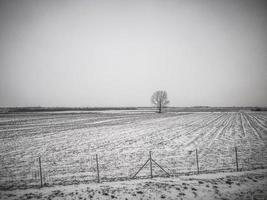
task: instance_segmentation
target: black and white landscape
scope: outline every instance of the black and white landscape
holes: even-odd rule
[[[267,3],[262,0],[238,0],[232,1],[220,0],[187,1],[177,0],[132,1],[124,0],[82,0],[74,1],[66,0],[48,1],[34,0],[0,0],[0,199],[120,199],[124,200],[167,199],[229,199],[267,199],[267,193],[267,37]]]

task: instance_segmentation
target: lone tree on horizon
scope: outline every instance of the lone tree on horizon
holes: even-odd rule
[[[154,92],[151,98],[151,103],[155,105],[158,109],[159,111],[157,112],[161,113],[162,112],[162,108],[165,107],[168,103],[169,105],[169,101],[167,97],[167,92],[165,91],[158,91]]]

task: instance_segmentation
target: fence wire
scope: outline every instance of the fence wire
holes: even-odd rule
[[[60,156],[56,154],[52,155],[44,155],[31,160],[17,163],[13,163],[12,167],[7,166],[14,161],[5,157],[6,165],[1,162],[0,181],[0,189],[5,189],[21,187],[28,187],[52,185],[59,185],[79,183],[97,182],[99,177],[100,181],[107,181],[124,180],[133,178],[147,178],[151,176],[164,176],[168,175],[175,176],[183,174],[202,173],[214,171],[223,171],[250,170],[260,168],[266,168],[267,152],[266,148],[261,149],[255,148],[249,149],[238,145],[235,152],[235,148],[228,148],[209,150],[203,149],[184,151],[174,151],[167,149],[165,151],[161,149],[155,150],[151,153],[152,162],[150,166],[150,159],[148,151],[139,151],[128,153],[119,152],[115,153],[98,153],[98,164],[96,158],[96,154],[86,155],[77,155],[77,157]],[[198,166],[197,164],[198,157]]]

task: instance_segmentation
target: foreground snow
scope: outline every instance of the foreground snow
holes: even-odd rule
[[[40,189],[31,189],[7,191],[0,191],[0,199],[71,199],[122,199],[126,200],[135,199],[201,199],[205,200],[212,199],[267,199],[267,169],[253,171],[211,174],[206,174],[166,178],[158,178],[142,180],[135,180],[116,182],[109,182],[98,184],[97,183],[62,186],[47,187]]]

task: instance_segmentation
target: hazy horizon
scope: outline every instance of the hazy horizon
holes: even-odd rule
[[[0,0],[0,107],[19,107],[34,106],[51,107],[136,107],[151,106],[150,99],[153,92],[157,90],[166,90],[170,101],[170,106],[178,107],[201,106],[227,107],[236,106],[267,106],[267,2],[263,0],[239,0],[233,1],[221,0],[185,1],[164,0],[147,1],[109,0],[97,1],[89,0],[67,1],[59,0],[55,1],[27,0]]]

